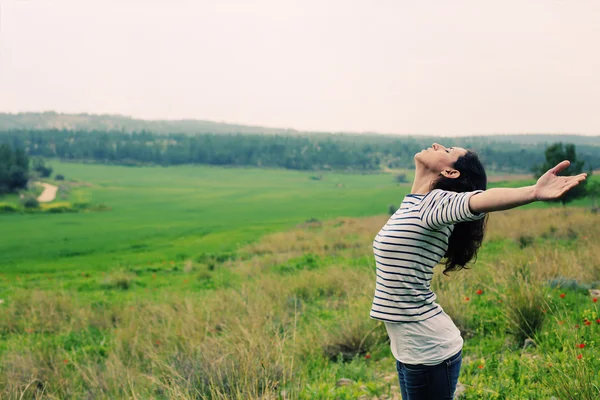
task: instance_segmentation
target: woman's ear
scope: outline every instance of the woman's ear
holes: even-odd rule
[[[454,169],[445,169],[440,173],[444,176],[451,179],[455,179],[459,177],[460,176],[460,172],[458,170]]]

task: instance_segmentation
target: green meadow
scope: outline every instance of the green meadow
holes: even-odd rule
[[[65,182],[47,182],[62,186],[55,203],[90,203],[93,207],[75,212],[0,213],[0,397],[10,399],[32,398],[237,399],[400,399],[397,380],[383,325],[368,318],[374,287],[371,241],[386,219],[390,205],[398,206],[411,184],[397,184],[392,173],[367,174],[189,166],[141,168],[52,162],[54,171],[67,177]],[[440,303],[456,322],[465,338],[461,399],[570,399],[594,399],[600,397],[600,315],[599,311],[600,267],[597,260],[600,216],[590,210],[591,199],[582,199],[564,209],[556,204],[536,203],[519,209],[490,215],[486,240],[472,269],[433,279]],[[490,187],[531,185],[535,180],[493,182]],[[17,203],[13,194],[0,202]],[[525,340],[533,338],[533,345],[524,348]]]
[[[3,242],[0,263],[4,271],[40,272],[45,271],[66,273],[75,270],[109,270],[117,263],[153,262],[159,259],[189,258],[205,253],[230,251],[267,233],[289,228],[308,219],[314,218],[326,220],[341,216],[363,216],[385,213],[389,204],[398,203],[410,187],[397,187],[388,173],[370,175],[298,172],[282,170],[198,167],[172,167],[138,168],[60,163],[54,162],[53,167],[68,178],[90,184],[81,196],[90,201],[107,205],[111,211],[55,215],[2,215]]]

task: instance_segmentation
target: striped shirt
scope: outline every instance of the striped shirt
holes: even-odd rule
[[[449,238],[456,223],[481,219],[486,213],[473,214],[469,207],[469,197],[483,190],[460,193],[436,189],[426,194],[407,194],[400,207],[390,218],[374,239],[373,246],[376,265],[376,287],[370,317],[376,319],[391,322],[414,322],[423,321],[441,313],[443,309],[435,302],[436,296],[431,290],[430,286],[434,268],[444,256],[447,250]]]

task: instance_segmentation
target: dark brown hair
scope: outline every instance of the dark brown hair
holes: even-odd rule
[[[466,268],[466,264],[477,257],[477,252],[482,243],[488,217],[487,214],[484,218],[474,221],[463,222],[455,224],[454,229],[449,239],[448,248],[444,256],[446,259],[444,262],[445,268],[443,273],[446,274],[451,271],[456,271]],[[460,172],[459,178],[448,178],[440,174],[438,178],[431,185],[430,190],[439,189],[456,192],[468,192],[478,190],[486,190],[487,186],[487,177],[483,166],[476,153],[468,150],[465,155],[458,158],[458,159],[452,167]]]

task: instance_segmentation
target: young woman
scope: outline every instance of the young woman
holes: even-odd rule
[[[377,273],[375,294],[370,314],[372,318],[384,321],[391,343],[391,349],[395,358],[403,400],[422,400],[452,399],[457,383],[461,365],[463,340],[459,331],[450,318],[435,301],[436,297],[430,287],[434,267],[444,258],[444,272],[460,270],[474,258],[483,240],[486,216],[490,212],[513,208],[536,201],[556,199],[585,179],[587,174],[560,178],[557,174],[569,166],[569,161],[563,161],[540,177],[535,185],[518,188],[493,188],[488,190],[486,173],[476,154],[461,147],[445,147],[436,143],[431,147],[414,155],[416,171],[411,193],[404,198],[400,207],[375,237],[373,244]]]

